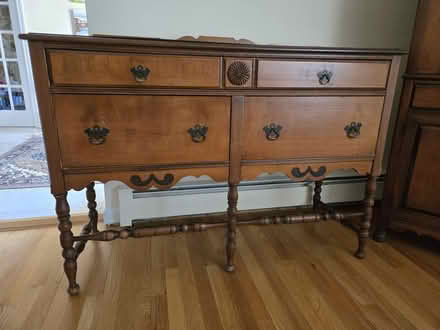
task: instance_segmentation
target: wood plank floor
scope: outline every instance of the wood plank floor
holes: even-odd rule
[[[238,236],[237,273],[230,275],[222,270],[224,259],[224,229],[207,232],[109,242],[90,242],[79,259],[78,281],[81,286],[81,296],[71,298],[66,293],[67,282],[63,273],[57,230],[53,227],[21,231],[0,233],[0,329],[174,329],[181,330],[252,329],[440,329],[440,251],[438,242],[428,247],[394,235],[385,245],[369,241],[367,260],[359,261],[351,255],[357,244],[356,236],[350,229],[333,222],[319,224],[256,226],[241,227]]]

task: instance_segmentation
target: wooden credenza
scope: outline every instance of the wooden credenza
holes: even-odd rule
[[[391,50],[286,47],[233,43],[106,37],[80,37],[38,34],[27,34],[20,37],[29,41],[38,99],[48,158],[52,192],[55,197],[66,274],[69,281],[68,292],[72,295],[78,294],[80,288],[76,282],[77,258],[89,240],[109,241],[118,238],[139,237],[187,231],[198,231],[221,225],[227,225],[226,270],[233,271],[236,240],[238,185],[242,180],[251,180],[263,173],[283,172],[294,181],[315,181],[313,212],[284,218],[285,223],[325,220],[331,218],[343,219],[352,216],[363,216],[356,256],[362,259],[369,229],[377,177],[380,173],[386,135],[402,52]],[[207,175],[217,181],[228,181],[228,209],[223,223],[201,223],[98,231],[94,181],[118,180],[139,191],[151,188],[168,189],[185,176]],[[320,201],[322,179],[337,169],[352,169],[369,176],[364,208],[355,214],[339,212]],[[78,236],[73,234],[66,197],[70,189],[80,190],[86,188],[91,220]],[[239,222],[243,224],[272,223],[268,219]]]
[[[420,0],[417,12],[413,38],[408,60],[408,66],[406,71],[397,124],[392,145],[392,154],[385,184],[383,206],[375,234],[375,240],[384,242],[388,226],[400,231],[410,230],[422,235],[426,235],[440,239],[440,196],[437,189],[440,184],[440,35],[440,1],[434,0]]]

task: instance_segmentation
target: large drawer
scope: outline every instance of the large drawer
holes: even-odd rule
[[[84,95],[54,95],[57,126],[61,151],[62,165],[65,168],[112,165],[139,165],[162,164],[216,162],[226,162],[229,158],[230,97],[166,96]],[[207,133],[197,129],[197,125],[207,128]]]
[[[264,88],[373,88],[382,89],[386,87],[389,68],[389,62],[385,61],[379,62],[349,62],[327,61],[303,61],[273,60],[258,60],[258,72],[257,87]]]
[[[374,156],[384,98],[380,97],[321,97],[249,97],[245,99],[245,108],[242,140],[243,160],[271,160],[322,157],[347,157]]]
[[[92,52],[68,51],[51,51],[49,55],[53,84],[69,85],[138,86],[195,87],[220,87],[220,57],[161,55],[116,54]]]

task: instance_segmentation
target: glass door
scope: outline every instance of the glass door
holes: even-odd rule
[[[23,57],[22,48],[16,46],[21,46],[22,41],[18,39],[17,30],[15,26],[16,18],[16,13],[11,11],[16,9],[7,2],[9,1],[0,0],[0,52],[1,56],[0,67],[0,127],[9,126],[34,126],[33,112],[29,108],[28,96],[26,95],[26,90],[23,80],[23,73],[21,68],[24,68],[22,59]]]

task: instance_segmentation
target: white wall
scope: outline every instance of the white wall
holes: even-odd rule
[[[24,20],[26,32],[52,33],[59,34],[72,34],[72,30],[69,9],[72,8],[84,8],[84,5],[80,4],[74,4],[67,0],[21,0],[23,4]]]
[[[417,0],[252,0],[225,0],[221,1],[197,0],[166,0],[156,1],[134,0],[127,1],[115,0],[86,0],[89,24],[89,33],[158,37],[174,39],[184,35],[201,35],[222,36],[249,39],[257,43],[272,44],[312,45],[346,47],[367,47],[408,48]]]

